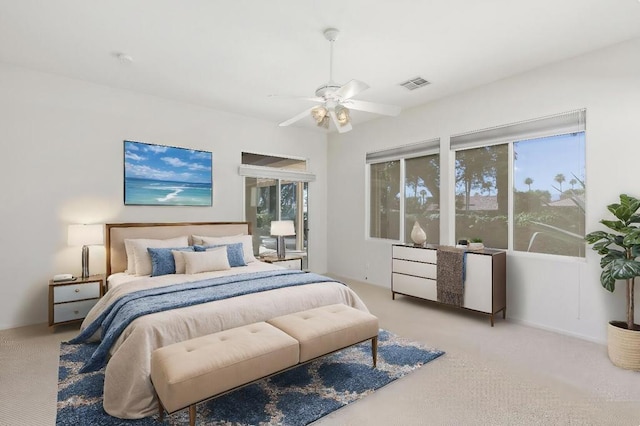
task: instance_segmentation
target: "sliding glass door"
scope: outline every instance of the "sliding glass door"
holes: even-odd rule
[[[303,268],[307,269],[308,261],[307,249],[308,245],[308,183],[288,180],[265,178],[245,177],[245,210],[246,220],[251,222],[254,238],[254,248],[257,255],[275,253],[276,247],[276,239],[270,235],[271,222],[275,220],[292,220],[296,231],[296,235],[285,238],[287,254],[299,254],[303,256]]]

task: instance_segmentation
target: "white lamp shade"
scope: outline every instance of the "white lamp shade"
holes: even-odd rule
[[[86,225],[80,224],[76,224],[74,225],[69,225],[68,230],[68,245],[73,246],[96,245],[100,245],[104,243],[104,238],[103,225],[99,224]]]
[[[295,235],[295,230],[293,221],[289,220],[282,221],[271,221],[271,227],[270,234],[276,236],[286,236]]]

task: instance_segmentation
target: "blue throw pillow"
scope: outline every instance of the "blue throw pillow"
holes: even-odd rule
[[[147,248],[151,259],[152,269],[151,277],[177,273],[176,272],[176,267],[174,257],[171,251],[194,251],[194,247],[190,246],[189,247],[167,248]]]
[[[199,245],[194,245],[195,251],[205,251],[210,248],[225,247],[227,248],[227,256],[229,264],[232,267],[247,266],[244,258],[243,243],[234,243],[232,244],[210,245],[205,246]]]

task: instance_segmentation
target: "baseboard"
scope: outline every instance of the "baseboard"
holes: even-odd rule
[[[574,333],[566,330],[553,327],[547,326],[533,322],[511,317],[507,314],[507,319],[512,322],[533,328],[539,329],[556,333],[562,335],[568,336],[576,338],[594,343],[606,345],[607,344],[606,340],[599,339],[589,336],[578,333]]]

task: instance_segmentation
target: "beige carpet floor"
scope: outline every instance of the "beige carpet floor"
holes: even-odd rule
[[[525,326],[499,318],[492,329],[486,316],[400,296],[392,302],[389,290],[349,280],[349,285],[360,295],[372,312],[380,318],[381,327],[405,337],[445,351],[445,355],[360,401],[349,405],[317,421],[317,425],[589,425],[640,426],[640,373],[618,369],[609,362],[605,346],[558,334]],[[0,426],[55,425],[59,343],[75,336],[78,326],[60,327],[52,332],[45,324],[0,331]]]

